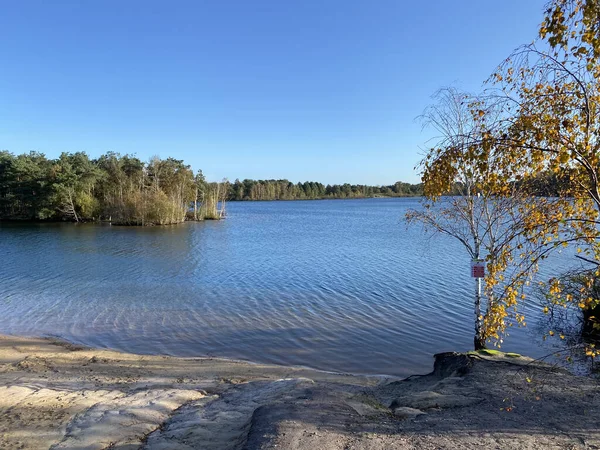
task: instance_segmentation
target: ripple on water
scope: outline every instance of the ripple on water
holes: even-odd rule
[[[155,353],[188,356],[211,355],[274,363],[303,365],[334,371],[404,375],[423,372],[431,367],[431,354],[439,351],[468,349],[472,343],[471,308],[473,281],[468,277],[469,261],[458,245],[446,239],[425,239],[419,229],[407,229],[402,220],[407,208],[418,206],[415,199],[376,199],[349,201],[230,203],[228,219],[222,222],[188,223],[173,227],[143,229],[94,225],[0,225],[0,253],[6,256],[0,270],[1,332],[60,336],[78,343],[141,353]],[[535,349],[525,333],[515,332],[513,348],[535,354]]]

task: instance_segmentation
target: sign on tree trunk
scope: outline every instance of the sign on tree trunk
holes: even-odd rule
[[[472,260],[471,267],[471,276],[474,278],[484,278],[485,276],[485,264],[483,260]]]

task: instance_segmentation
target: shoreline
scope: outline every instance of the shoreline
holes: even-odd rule
[[[134,228],[139,227],[161,227],[174,226],[189,222],[195,222],[218,221],[227,217],[227,214],[223,218],[219,219],[208,218],[200,220],[188,219],[178,222],[163,224],[155,224],[149,225],[116,223],[109,220],[82,220],[78,221],[54,219],[30,219],[8,218],[0,218],[0,224],[60,224],[103,224],[126,228],[130,227]],[[261,203],[274,202],[278,203],[285,202],[302,202],[334,200],[338,201],[353,200],[390,199],[407,199],[424,198],[424,195],[406,195],[382,196],[362,197],[333,197],[311,198],[285,199],[278,199],[252,200],[248,199],[236,200],[226,200],[226,203]]]
[[[50,342],[48,343],[69,349],[87,351],[105,351],[113,353],[133,355],[144,357],[170,358],[187,361],[216,361],[226,363],[230,363],[247,364],[253,366],[287,369],[320,373],[327,375],[343,377],[353,377],[377,380],[379,383],[384,382],[398,381],[404,379],[403,377],[387,374],[372,374],[348,372],[341,372],[316,368],[302,365],[291,365],[272,363],[266,363],[255,361],[248,359],[241,359],[217,356],[181,356],[156,353],[132,353],[109,347],[95,347],[73,342],[59,336],[30,336],[6,334],[0,334],[0,342],[3,337],[10,337],[32,339],[38,339]],[[413,376],[421,376],[419,375],[410,375]]]
[[[578,377],[525,357],[509,357],[501,353],[495,355],[446,353],[436,355],[433,372],[404,379],[334,373],[305,368],[281,366],[209,357],[198,358],[140,355],[85,347],[52,337],[38,338],[0,335],[0,449],[194,449],[253,449],[280,448],[313,449],[462,448],[498,447],[505,448],[589,448],[600,444],[600,431],[596,422],[600,416],[600,387],[598,380]]]

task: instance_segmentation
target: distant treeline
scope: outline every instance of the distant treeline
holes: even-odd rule
[[[242,181],[236,179],[234,183],[227,183],[227,199],[231,201],[250,200],[291,200],[336,198],[334,199],[355,198],[386,197],[400,197],[423,196],[423,183],[415,184],[397,182],[392,185],[377,186],[342,184],[325,185],[318,182],[293,183],[287,180],[256,180],[246,179]],[[536,195],[541,196],[554,197],[565,194],[565,187],[569,184],[550,171],[542,174],[528,181],[527,192],[532,192]],[[460,183],[456,183],[447,195],[461,195],[464,190]]]
[[[246,179],[242,181],[237,180],[228,186],[228,199],[236,201],[247,200],[289,200],[339,198],[364,198],[380,196],[392,197],[397,196],[422,196],[422,185],[398,182],[393,185],[385,186],[377,186],[342,184],[326,185],[316,182],[293,183],[287,180],[254,180]]]
[[[316,182],[293,183],[287,180],[250,180],[214,183],[207,182],[200,170],[196,173],[180,159],[152,157],[147,163],[134,156],[109,152],[93,160],[84,152],[62,154],[57,159],[50,159],[38,152],[15,155],[7,151],[0,151],[0,220],[56,220],[83,221],[110,220],[113,224],[134,225],[159,225],[179,223],[187,219],[217,219],[221,217],[225,200],[287,200],[337,198],[359,198],[379,196],[413,196],[422,194],[421,186],[398,182],[391,186],[341,185],[326,185]]]
[[[60,158],[50,159],[36,152],[18,155],[0,150],[0,220],[55,220],[84,221],[109,220],[114,224],[135,225],[159,225],[179,223],[187,219],[200,220],[221,218],[225,201],[260,200],[342,199],[349,198],[422,196],[422,185],[399,182],[392,185],[380,186],[341,184],[326,185],[316,182],[293,183],[287,180],[236,180],[232,183],[225,181],[218,183],[206,181],[201,170],[196,173],[180,159],[152,157],[147,163],[134,156],[109,152],[93,160],[84,152],[61,154]],[[541,196],[556,196],[561,189],[561,181],[552,174],[539,176],[535,181],[535,191]],[[460,193],[458,184],[450,195]]]
[[[181,161],[172,158],[162,159],[155,157],[146,163],[133,156],[108,153],[92,160],[84,153],[63,153],[58,159],[49,159],[37,152],[15,155],[5,151],[0,151],[0,219],[11,220],[63,220],[78,221],[108,220],[116,224],[139,225],[159,225],[179,223],[190,217],[197,220],[219,218],[218,203],[224,199],[226,192],[222,184],[206,182],[201,172],[194,174],[190,167]],[[190,211],[190,205],[194,205],[193,212]]]

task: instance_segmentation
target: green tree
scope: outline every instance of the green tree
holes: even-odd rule
[[[100,170],[93,164],[85,153],[79,152],[74,154],[64,153],[55,161],[52,167],[56,206],[62,217],[76,221],[93,219],[98,216],[100,209],[99,201],[94,196],[94,191],[96,184],[100,177]]]

